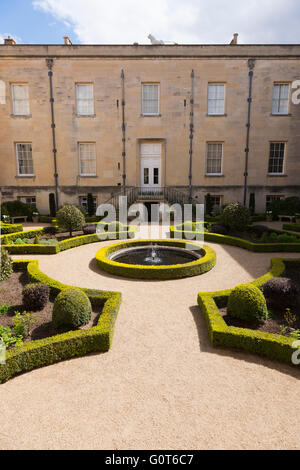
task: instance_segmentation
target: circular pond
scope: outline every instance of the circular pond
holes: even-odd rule
[[[112,274],[119,276],[140,279],[172,279],[196,276],[209,271],[216,265],[216,255],[214,250],[207,246],[203,246],[195,242],[188,242],[180,240],[143,240],[141,241],[126,241],[112,245],[107,246],[99,250],[96,255],[96,264],[103,270]]]

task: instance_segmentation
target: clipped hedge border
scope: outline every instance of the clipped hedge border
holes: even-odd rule
[[[219,308],[223,308],[227,306],[228,298],[232,290],[232,289],[208,293],[198,293],[198,304],[205,318],[211,342],[214,347],[231,348],[245,351],[272,359],[287,363],[292,364],[292,355],[297,350],[292,348],[295,340],[283,336],[247,329],[228,326],[219,312]],[[262,286],[270,279],[274,277],[280,277],[284,272],[286,263],[291,263],[300,265],[300,260],[285,260],[279,258],[271,260],[271,268],[270,272],[251,283],[258,287]]]
[[[91,235],[85,235],[69,239],[59,242],[55,245],[41,245],[35,244],[13,245],[3,245],[7,251],[11,254],[56,254],[60,252],[87,244],[100,242],[105,241],[98,237],[96,233]],[[37,235],[43,235],[45,229],[38,229],[30,231],[24,232],[6,236],[13,240],[15,240],[21,236],[31,238]],[[109,232],[110,236],[117,240],[122,237],[126,237],[134,238],[136,231],[133,226],[130,231],[122,232]],[[1,237],[1,241],[5,237]]]
[[[253,252],[263,253],[267,252],[271,253],[282,252],[300,252],[300,241],[297,243],[267,243],[263,244],[259,243],[253,243],[249,241],[234,237],[210,233],[204,233],[204,240],[216,243],[239,247],[247,250]],[[170,226],[170,238],[175,239],[189,239],[187,234],[195,235],[196,232],[179,230],[174,226]]]
[[[289,231],[300,232],[300,224],[284,224],[283,227],[283,229]]]
[[[0,383],[3,383],[16,375],[38,368],[76,357],[80,357],[95,352],[107,352],[111,347],[113,338],[115,321],[121,304],[122,298],[121,293],[80,288],[86,293],[94,307],[103,307],[97,326],[93,327],[88,330],[77,330],[44,339],[29,342],[20,347],[8,351],[6,355],[6,364],[0,365]],[[64,289],[70,287],[50,278],[39,270],[38,264],[37,260],[32,261],[25,260],[14,262],[14,271],[27,271],[29,277],[32,282],[41,282],[48,285],[52,294],[57,295]]]
[[[15,233],[19,232],[23,232],[23,225],[21,224],[11,224],[1,223],[0,225],[1,233],[2,235],[6,235]]]
[[[189,263],[180,265],[162,266],[154,266],[132,265],[116,262],[109,259],[109,255],[121,249],[155,244],[159,246],[170,246],[182,248],[188,244],[183,241],[159,240],[140,240],[138,241],[127,241],[102,248],[98,251],[95,258],[98,266],[105,271],[111,274],[127,278],[161,280],[185,278],[203,274],[213,269],[216,263],[216,252],[211,248],[206,246],[200,247],[204,257]],[[190,249],[200,248],[198,243],[188,242]]]

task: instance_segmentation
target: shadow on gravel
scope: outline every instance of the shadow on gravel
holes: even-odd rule
[[[248,353],[231,349],[216,348],[212,346],[208,332],[205,319],[201,312],[200,308],[197,306],[191,306],[189,309],[192,314],[197,329],[199,341],[200,351],[225,357],[229,357],[252,364],[257,364],[290,376],[297,379],[300,379],[300,368],[296,369],[294,366],[282,363]]]

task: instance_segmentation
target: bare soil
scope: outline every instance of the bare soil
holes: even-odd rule
[[[23,306],[22,295],[23,287],[29,282],[27,274],[23,272],[16,272],[6,281],[0,283],[0,305],[11,305],[11,307],[6,314],[2,315],[0,313],[0,325],[5,326],[13,327],[13,319],[16,313],[22,313],[27,309]],[[57,329],[52,326],[52,313],[54,302],[54,297],[50,296],[49,302],[47,304],[42,310],[33,313],[34,317],[37,321],[32,326],[27,337],[24,339],[24,343],[34,340],[42,339],[69,331],[69,329],[61,328]],[[93,308],[91,322],[79,329],[88,329],[97,325],[101,312],[101,308],[99,310]]]
[[[281,326],[287,327],[285,335],[289,337],[291,332],[294,330],[300,330],[300,297],[297,302],[293,305],[287,306],[296,317],[297,318],[296,323],[292,326],[293,330],[287,325],[284,317],[286,309],[270,307],[269,311],[271,312],[273,318],[270,318],[263,323],[259,324],[250,323],[236,318],[232,318],[231,316],[227,314],[227,308],[220,309],[220,312],[228,326],[234,326],[234,327],[251,329],[264,332],[281,335],[282,331]],[[284,277],[288,278],[294,281],[298,285],[300,291],[300,268],[288,267],[284,273]]]

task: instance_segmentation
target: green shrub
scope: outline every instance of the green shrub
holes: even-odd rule
[[[265,320],[268,313],[267,306],[265,298],[260,289],[255,286],[251,284],[246,284],[244,285],[240,285],[233,289],[229,296],[228,301],[227,311],[230,316],[251,322],[255,321],[259,322]]]
[[[232,203],[227,206],[224,210],[222,216],[223,221],[226,226],[232,231],[245,231],[250,223],[250,214],[248,209],[239,203]]]
[[[56,215],[56,206],[55,195],[54,193],[50,193],[49,196],[49,205],[50,215],[51,217],[55,217]]]
[[[292,216],[300,212],[300,198],[296,197],[291,197],[284,199],[275,201],[272,203],[271,208],[274,218],[275,218],[279,215],[287,215]]]
[[[73,329],[88,324],[91,319],[92,309],[90,301],[86,294],[82,290],[75,288],[67,288],[61,292],[55,300],[54,304],[52,317],[53,325],[57,328],[64,326]]]
[[[23,203],[21,201],[15,200],[17,201],[10,201],[6,202],[1,205],[1,212],[2,214],[7,213],[12,217],[23,216],[27,216],[31,221],[33,212],[36,210],[33,206]]]
[[[94,215],[94,204],[93,197],[91,193],[88,193],[87,198],[87,208],[88,216],[90,216],[90,217]]]
[[[72,237],[72,232],[81,230],[85,224],[85,217],[79,209],[74,206],[70,205],[65,205],[58,211],[56,217],[58,225],[62,228],[70,232],[70,237]]]
[[[23,304],[26,310],[33,311],[38,311],[43,309],[47,304],[49,300],[49,295],[50,293],[49,288],[47,285],[40,283],[32,283],[26,285],[23,290]]]
[[[1,234],[4,235],[23,231],[23,227],[22,224],[5,224],[1,223]]]
[[[34,244],[37,245],[41,244],[40,243],[40,240],[38,235],[36,235],[34,240]]]
[[[1,248],[1,264],[0,281],[4,281],[10,278],[13,272],[13,262],[7,251],[2,247]]]

